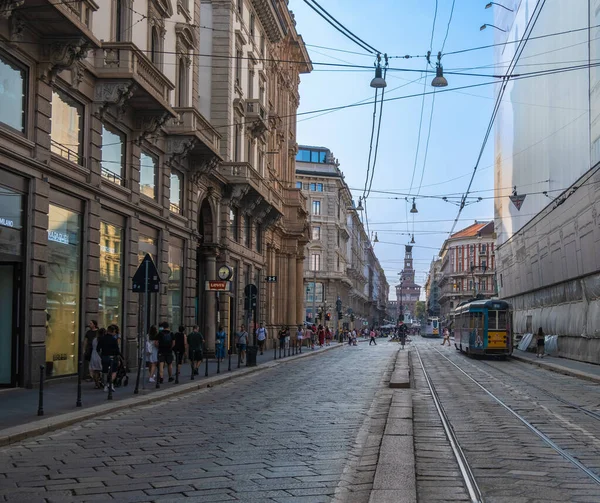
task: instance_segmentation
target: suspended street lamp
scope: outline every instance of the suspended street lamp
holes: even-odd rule
[[[415,200],[414,196],[413,198],[412,206],[410,212],[410,213],[414,214],[418,213],[418,210],[416,206]]]
[[[381,65],[381,54],[377,54],[377,61],[375,71],[375,76],[370,83],[370,87],[377,89],[381,89],[387,87],[387,84],[383,75],[383,71]],[[385,54],[385,65],[387,68],[387,54]]]

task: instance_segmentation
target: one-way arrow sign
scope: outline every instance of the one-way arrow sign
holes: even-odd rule
[[[146,292],[146,288],[149,293],[157,293],[159,290],[160,281],[157,269],[150,255],[151,254],[146,254],[142,262],[136,271],[132,279],[132,288],[133,292]]]

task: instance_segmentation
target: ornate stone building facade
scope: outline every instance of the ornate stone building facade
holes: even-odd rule
[[[295,114],[298,104],[299,73],[310,71],[310,62],[285,1],[261,2],[171,0],[38,2],[0,1],[0,282],[1,315],[7,326],[1,337],[0,386],[31,386],[42,363],[49,378],[77,373],[79,345],[90,319],[97,319],[103,327],[115,322],[122,330],[122,349],[131,364],[136,360],[137,340],[142,325],[140,295],[132,292],[132,276],[147,252],[155,260],[161,281],[159,293],[150,295],[148,323],[167,320],[174,326],[200,323],[212,350],[218,316],[215,296],[204,291],[204,280],[215,279],[218,265],[237,263],[234,272],[231,311],[221,305],[220,322],[242,319],[241,290],[250,279],[260,287],[260,312],[271,323],[296,323],[303,315],[296,301],[304,244],[308,239],[303,198],[294,187]],[[254,81],[260,94],[236,95],[235,70],[255,57]],[[207,96],[204,85],[206,65],[200,54],[220,54],[223,45],[234,48],[230,58],[215,58],[210,68],[211,93]],[[212,31],[211,43],[201,44],[207,35],[197,27],[222,22],[228,11],[230,31]],[[259,39],[254,50],[248,34],[237,59],[238,40],[246,31]],[[279,284],[266,288],[263,274],[279,274]],[[209,4],[214,10],[215,18],[203,19]],[[305,61],[302,65],[279,64],[277,60]],[[243,143],[249,146],[248,157],[240,156]]]

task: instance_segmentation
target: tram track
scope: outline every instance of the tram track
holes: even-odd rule
[[[429,389],[436,409],[440,418],[445,433],[457,463],[466,488],[472,503],[482,503],[484,502],[482,493],[478,485],[472,470],[461,447],[457,436],[451,426],[447,415],[441,403],[435,386],[429,376],[417,347],[415,345],[415,350],[426,382]]]
[[[461,373],[478,387],[505,410],[518,420],[547,445],[563,458],[584,473],[597,484],[600,485],[600,476],[591,469],[567,452],[558,445],[549,437],[541,431],[529,421],[469,374],[469,373],[443,354],[437,348],[433,348],[435,352],[457,369]],[[415,348],[420,362],[424,372],[427,375],[419,350]],[[427,378],[428,383],[431,381]],[[433,383],[431,384],[435,390]]]

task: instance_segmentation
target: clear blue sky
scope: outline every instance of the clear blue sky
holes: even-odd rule
[[[422,97],[384,103],[378,158],[371,194],[368,200],[369,229],[379,235],[375,250],[391,286],[391,298],[395,298],[394,289],[402,263],[404,247],[413,231],[412,216],[403,196],[376,193],[381,190],[408,192],[414,168]],[[446,92],[436,95],[427,158],[420,195],[438,195],[461,194],[466,190],[493,108],[494,86],[490,85],[462,91]],[[439,0],[433,43],[430,47],[436,0],[319,0],[320,4],[348,28],[375,48],[394,56],[423,55],[431,48],[433,57],[441,49],[449,19],[452,0]],[[373,109],[372,104],[307,119],[313,115],[300,116],[298,122],[298,143],[329,147],[337,158],[357,202],[365,183]],[[373,70],[337,71],[315,64],[313,73],[302,76],[300,112],[353,103],[375,96],[369,84],[374,74]],[[418,214],[414,218],[415,247],[413,251],[418,283],[423,284],[431,261],[443,243],[458,211],[458,206],[435,199],[417,199]],[[478,30],[483,23],[493,23],[493,9],[485,10],[485,1],[456,0],[444,53],[494,43],[494,30]],[[364,53],[361,49],[331,27],[301,0],[290,0],[289,7],[295,14],[298,31],[308,44]],[[390,98],[424,92],[423,79],[409,85],[409,81],[420,78],[423,73],[388,71],[385,97]],[[494,64],[492,49],[443,56],[442,63],[446,71]],[[484,191],[474,195],[488,197],[493,196],[493,135],[485,152],[471,191]],[[313,62],[345,63],[373,65],[374,57],[308,47]],[[421,179],[433,96],[426,96],[420,148],[412,192],[416,196]],[[485,199],[464,209],[457,230],[477,220],[493,219],[493,199]],[[390,59],[390,67],[423,70],[427,64],[424,58]],[[493,80],[481,77],[446,75],[449,83],[448,89]],[[492,74],[491,67],[464,72]],[[430,85],[433,75],[428,74],[426,91],[434,91]]]

